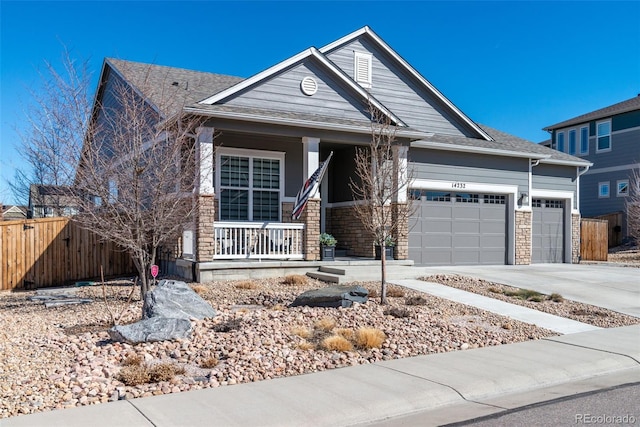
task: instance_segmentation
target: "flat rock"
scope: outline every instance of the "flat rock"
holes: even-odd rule
[[[148,293],[145,299],[145,307],[144,318],[150,318],[161,317],[179,319],[201,319],[214,317],[218,314],[209,303],[203,299],[188,285],[184,281],[162,280],[158,284],[153,290]]]
[[[344,286],[336,285],[323,288],[307,291],[299,295],[290,305],[292,307],[300,306],[319,307],[342,307],[346,308],[352,306],[354,302],[361,303],[366,303],[368,299],[368,290],[360,286]]]
[[[171,340],[190,337],[192,330],[191,322],[187,319],[155,317],[154,318],[144,319],[138,322],[126,325],[118,325],[113,327],[109,330],[109,334],[112,340],[122,342],[127,342],[133,344],[158,341]]]

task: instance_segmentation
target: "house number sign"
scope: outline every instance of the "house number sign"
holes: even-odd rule
[[[466,183],[462,182],[453,182],[451,185],[452,188],[457,189],[465,189],[466,187]]]

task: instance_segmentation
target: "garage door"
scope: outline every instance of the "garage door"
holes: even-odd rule
[[[412,190],[414,205],[416,209],[410,221],[409,242],[409,257],[418,265],[462,265],[485,264],[506,264],[506,195],[436,192]]]
[[[560,263],[564,262],[564,201],[560,200],[532,199],[532,206],[533,215],[532,224],[532,262],[537,263]]]

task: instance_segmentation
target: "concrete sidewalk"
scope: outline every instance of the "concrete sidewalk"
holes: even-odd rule
[[[563,334],[568,334],[593,330],[600,329],[599,327],[546,313],[536,310],[469,292],[444,285],[420,280],[408,279],[410,280],[390,280],[390,283],[396,284],[443,298],[475,307],[488,311],[506,316],[516,320],[533,324]]]
[[[597,378],[618,378],[621,383],[640,382],[640,325],[597,330],[502,346],[415,357],[260,382],[137,399],[15,417],[0,421],[1,427],[32,426],[173,426],[348,426],[365,424],[384,425],[399,417],[410,420],[412,416],[420,416],[421,424],[451,422],[500,411],[520,400],[514,397],[534,393],[540,401],[559,396],[557,390],[550,395],[540,391],[564,389],[569,394],[580,388],[571,384],[597,384]],[[459,410],[462,404],[467,412]],[[429,418],[431,413],[440,415]]]

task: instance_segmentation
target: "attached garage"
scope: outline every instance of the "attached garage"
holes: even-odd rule
[[[560,263],[564,262],[565,221],[564,200],[539,199],[532,199],[532,263]]]
[[[507,197],[503,195],[414,190],[412,193],[415,210],[409,222],[409,257],[418,265],[424,266],[433,265],[459,265],[506,264],[507,249]]]

